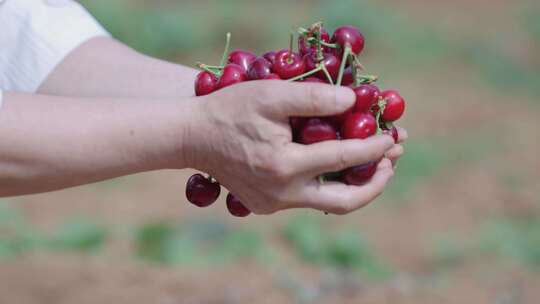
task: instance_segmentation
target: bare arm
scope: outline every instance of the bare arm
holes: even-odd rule
[[[38,93],[48,95],[88,97],[105,97],[155,99],[176,99],[194,95],[193,84],[197,71],[191,68],[157,59],[141,54],[113,39],[104,37],[92,39],[84,43],[72,52],[59,64],[38,89]]]
[[[241,200],[253,213],[266,214],[289,208],[313,208],[341,214],[350,212],[365,205],[382,192],[393,173],[390,159],[398,157],[402,152],[390,136],[381,135],[362,140],[327,141],[307,146],[293,143],[288,120],[290,116],[325,116],[340,113],[351,107],[355,100],[354,94],[350,89],[318,84],[303,84],[280,81],[253,81],[232,86],[206,96],[182,98],[175,101],[161,101],[154,99],[129,100],[116,98],[80,98],[6,93],[0,116],[0,197],[49,191],[139,172],[167,168],[194,168],[210,173]],[[348,167],[378,160],[386,155],[370,183],[358,187],[329,182],[323,185],[317,183],[315,177],[325,172],[338,171]]]
[[[151,100],[97,99],[87,99],[13,93],[4,93],[4,103],[0,116],[0,196],[16,195],[49,191],[97,181],[138,172],[173,167],[181,168],[186,166],[182,156],[183,132],[190,123],[190,116],[194,116],[194,111],[189,108],[191,103],[185,103],[183,110],[174,102]]]

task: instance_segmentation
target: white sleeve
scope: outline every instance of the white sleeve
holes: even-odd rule
[[[53,69],[75,48],[92,37],[109,35],[81,5],[71,0],[0,0],[0,89],[24,92],[35,92]]]

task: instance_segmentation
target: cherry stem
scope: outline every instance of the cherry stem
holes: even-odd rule
[[[370,84],[377,81],[378,80],[378,76],[374,75],[357,75],[357,79],[360,84]]]
[[[295,81],[306,77],[314,74],[322,70],[322,66],[320,65],[319,64],[316,68],[303,74],[296,76],[292,78],[288,79],[288,81]]]
[[[359,60],[357,56],[354,56],[354,60],[358,68],[362,70],[365,70],[365,68],[361,62]]]
[[[324,64],[325,63],[319,63],[320,66],[325,75],[326,76],[329,83],[329,84],[334,85],[333,80],[327,69]]]
[[[199,62],[195,65],[200,69],[210,73],[216,76],[220,76],[221,73],[218,71],[216,71],[206,65]]]
[[[313,26],[314,28],[315,37],[316,41],[316,58],[317,62],[320,62],[324,60],[324,58],[321,43],[321,25],[322,24],[318,23]]]
[[[349,63],[351,67],[352,76],[353,78],[355,88],[356,87],[360,85],[359,79],[357,78],[358,72],[357,67],[354,63],[354,58],[352,58],[357,56],[354,54],[353,54],[347,59],[349,59]]]
[[[292,31],[291,30],[289,37],[290,35],[289,39],[290,37],[289,44],[289,53],[292,53],[293,51],[294,36],[294,32]]]
[[[226,42],[224,50],[221,61],[220,62],[220,66],[224,66],[225,62],[226,61],[229,50],[231,37],[231,33],[229,31],[226,35]]]
[[[211,65],[204,65],[208,68],[213,69],[218,69],[220,70],[224,68],[224,67],[223,65],[219,66]]]
[[[376,115],[377,132],[378,134],[382,133],[380,127],[380,117],[384,111],[386,106],[386,100],[381,97],[379,97],[378,104],[379,109]]]
[[[320,42],[322,46],[328,47],[331,48],[339,48],[339,45],[334,43],[335,44],[329,43],[326,42],[321,40]],[[313,37],[311,37],[307,39],[308,42],[312,42],[316,39]]]
[[[324,183],[325,185],[326,180],[325,176],[322,174],[320,175],[319,175],[317,179],[318,179],[319,184],[323,185]]]
[[[341,85],[344,72],[347,59],[348,59],[349,55],[351,52],[351,48],[349,44],[347,44],[344,51],[341,62],[338,76],[337,80],[336,85],[340,86]]]

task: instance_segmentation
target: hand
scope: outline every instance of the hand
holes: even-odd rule
[[[398,127],[397,126],[398,134],[398,138],[399,142],[392,147],[385,155],[388,159],[390,159],[394,168],[396,167],[397,162],[404,152],[404,147],[400,144],[402,143],[408,138],[408,134],[406,130],[404,128]]]
[[[290,116],[326,116],[342,113],[353,105],[356,96],[349,88],[309,83],[292,83],[284,81],[253,81],[226,88],[213,94],[195,98],[192,123],[184,138],[184,157],[189,166],[209,173],[236,196],[255,214],[270,214],[287,208],[312,208],[336,214],[345,214],[364,206],[380,194],[393,174],[391,160],[382,157],[394,146],[393,139],[387,135],[377,135],[364,140],[327,141],[309,145],[293,143],[289,121]],[[381,158],[377,171],[370,182],[362,186],[350,186],[336,182],[318,183],[315,177],[326,172],[333,172]],[[399,153],[391,155],[398,157]]]

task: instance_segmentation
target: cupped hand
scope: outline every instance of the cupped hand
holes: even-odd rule
[[[351,89],[315,83],[294,83],[276,80],[272,81],[252,81],[225,88],[210,95],[195,98],[192,124],[185,134],[184,157],[190,166],[210,174],[242,201],[255,214],[270,214],[280,210],[292,208],[312,208],[335,214],[345,214],[364,206],[381,194],[393,174],[392,160],[397,160],[402,152],[389,135],[378,135],[362,140],[356,139],[322,142],[310,145],[302,145],[293,142],[288,117],[297,116],[328,116],[344,112],[354,104],[355,96]],[[381,159],[376,173],[369,182],[361,186],[351,186],[335,182],[318,183],[316,177],[325,172],[332,172]]]

